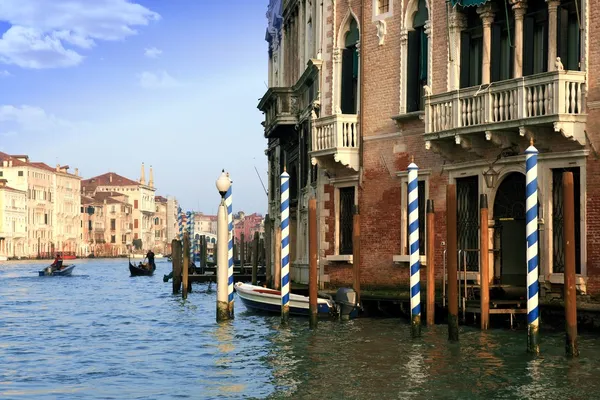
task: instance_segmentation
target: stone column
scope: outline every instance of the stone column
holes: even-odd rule
[[[424,27],[424,31],[427,37],[428,42],[427,51],[427,84],[433,91],[432,84],[432,54],[433,54],[430,50],[432,47],[432,24],[430,20],[426,20]]]
[[[557,66],[555,66],[557,55],[557,18],[558,16],[557,9],[560,4],[560,0],[546,0],[548,7],[548,71],[555,71]]]
[[[460,86],[460,70],[461,48],[461,33],[467,26],[466,18],[463,13],[460,12],[455,8],[449,17],[449,25],[450,35],[449,52],[451,52],[449,59],[449,79],[448,90],[451,91],[458,90]]]
[[[490,84],[491,66],[491,25],[494,20],[495,12],[490,3],[488,3],[483,6],[478,7],[477,12],[479,14],[483,24],[483,43],[482,66],[482,84]]]
[[[338,48],[334,48],[333,51],[332,82],[332,114],[341,114],[340,99],[341,101],[341,67],[342,49]]]
[[[408,31],[403,28],[400,33],[400,69],[401,73],[400,88],[400,98],[399,105],[400,103],[399,112],[400,114],[404,114],[407,108],[406,105],[407,102],[406,97],[407,75],[407,57],[408,52],[407,48],[408,36]]]
[[[360,71],[361,73],[361,42],[360,40],[356,43],[356,47],[358,62],[358,74],[357,85],[356,106],[356,114],[360,114],[361,106],[360,100],[361,90],[361,81],[362,77]]]
[[[511,0],[515,21],[514,44],[514,59],[513,72],[514,78],[522,77],[523,59],[523,20],[526,10],[527,4],[527,0]]]

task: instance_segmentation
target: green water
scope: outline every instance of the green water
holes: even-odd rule
[[[257,315],[246,310],[236,296],[236,319],[220,325],[215,322],[215,286],[198,285],[186,301],[170,293],[172,285],[162,283],[162,276],[169,272],[170,264],[159,261],[155,276],[130,278],[126,260],[77,260],[73,277],[38,277],[35,272],[45,264],[18,263],[0,265],[0,399],[224,399],[269,398],[314,399],[600,399],[600,336],[584,335],[580,337],[581,358],[566,359],[563,333],[541,330],[541,356],[533,357],[526,354],[526,331],[492,330],[487,332],[461,327],[459,343],[448,344],[446,326],[424,327],[421,339],[411,340],[409,321],[398,319],[362,319],[346,322],[322,321],[316,331],[309,330],[307,319],[293,319],[289,328],[281,329],[278,316]]]

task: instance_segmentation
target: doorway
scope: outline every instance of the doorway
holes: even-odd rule
[[[526,215],[525,196],[526,178],[524,174],[517,172],[513,172],[506,176],[498,188],[494,199],[495,241],[500,246],[500,279],[502,285],[526,286],[527,269],[526,254],[527,247],[526,242]]]

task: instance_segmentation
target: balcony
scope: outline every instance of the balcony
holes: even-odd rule
[[[287,87],[270,87],[260,101],[258,107],[265,115],[265,120],[263,124],[265,129],[265,137],[270,137],[276,130],[279,126],[286,125],[295,125],[298,121],[298,100],[294,92],[293,88]]]
[[[310,154],[313,165],[318,165],[326,169],[334,169],[340,164],[355,171],[359,170],[359,158],[360,140],[358,120],[358,116],[354,114],[337,114],[317,119],[313,124],[312,139],[312,148]]]
[[[525,136],[529,128],[536,128],[536,141],[551,138],[551,131],[560,132],[565,138],[585,144],[585,123],[587,117],[585,113],[585,73],[577,71],[565,71],[561,70],[534,75],[450,92],[433,95],[426,99],[426,116],[425,139],[427,148],[440,143],[442,139],[452,138],[456,144],[464,144],[484,132],[486,141],[492,141],[494,137],[504,136],[508,132],[519,132],[520,136]]]

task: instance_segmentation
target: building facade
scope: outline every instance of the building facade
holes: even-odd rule
[[[168,199],[161,196],[155,196],[155,201],[156,209],[153,220],[154,228],[154,250],[163,254],[170,254],[170,243],[168,240],[168,225],[167,221],[168,203]]]
[[[7,179],[0,179],[0,260],[6,260],[10,258],[18,258],[26,256],[27,222],[27,191],[14,189],[7,185]]]
[[[63,166],[57,165],[54,170],[44,163],[34,163],[39,167],[53,173],[55,197],[53,207],[53,230],[54,234],[55,250],[65,254],[77,255],[81,253],[80,245],[82,236],[81,215],[80,211],[81,205],[81,177],[78,176],[78,171],[76,168],[74,174],[69,173],[69,166]]]
[[[270,217],[275,227],[279,225],[279,177],[285,168],[290,175],[290,219],[292,279],[305,280],[302,271],[307,258],[306,199],[313,194],[318,200],[320,282],[339,286],[351,284],[353,263],[358,263],[363,286],[381,287],[407,285],[409,276],[408,255],[407,167],[413,157],[419,168],[419,250],[426,269],[425,200],[434,200],[437,277],[441,278],[446,242],[446,189],[449,183],[456,186],[458,209],[458,246],[468,279],[477,280],[479,264],[479,196],[486,193],[489,205],[490,277],[498,283],[525,287],[526,276],[525,201],[525,150],[532,141],[540,153],[538,169],[540,282],[545,289],[563,282],[564,259],[561,179],[564,171],[573,172],[575,179],[577,283],[581,291],[600,292],[600,254],[593,245],[599,235],[595,170],[600,168],[597,152],[600,94],[595,84],[600,65],[600,54],[592,50],[598,28],[589,22],[600,13],[588,0],[513,0],[508,3],[498,0],[368,0],[332,1],[291,0],[270,2],[268,14],[269,88],[258,105],[265,114],[265,136],[268,140]],[[355,212],[360,214],[360,260],[353,260],[352,219]]]

